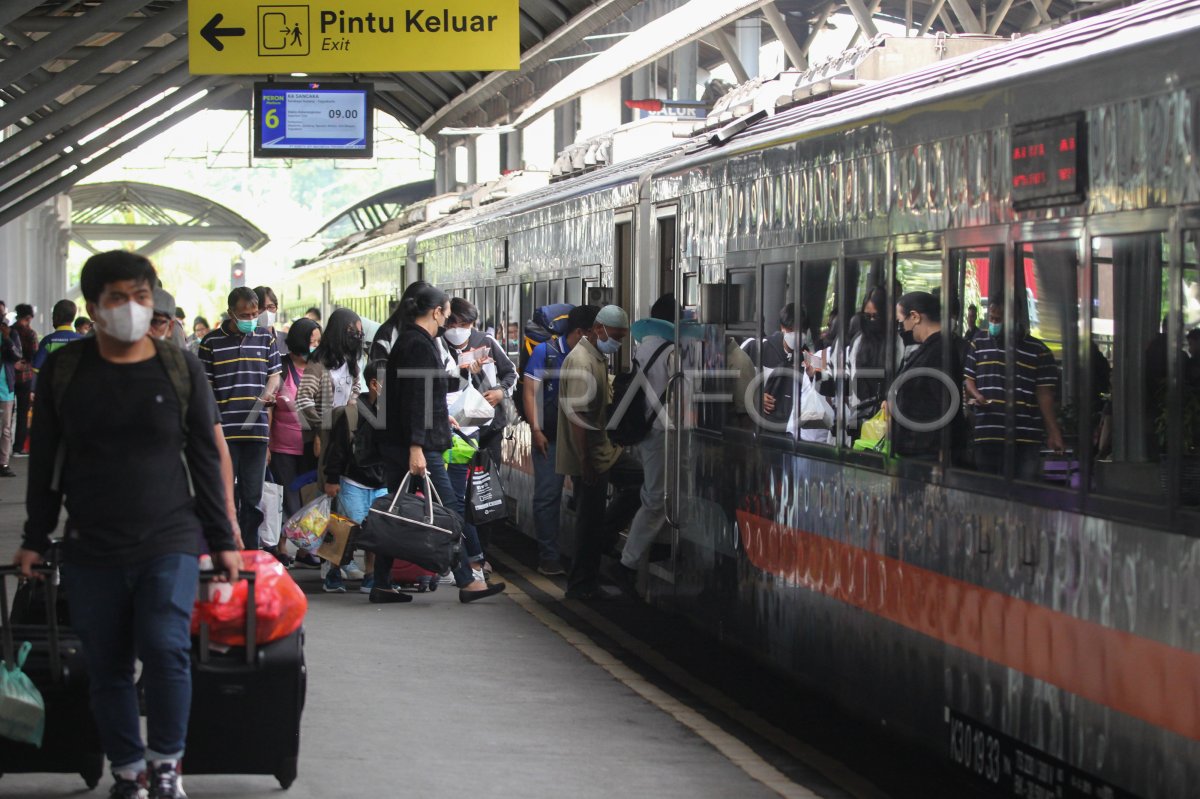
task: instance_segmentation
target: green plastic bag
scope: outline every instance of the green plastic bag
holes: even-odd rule
[[[444,463],[458,465],[470,463],[478,449],[474,442],[454,430],[451,448],[444,452]]]
[[[26,674],[22,670],[27,657],[32,648],[31,642],[25,641],[19,648],[14,666],[0,660],[0,736],[41,747],[43,739],[45,719],[45,709],[43,697]]]

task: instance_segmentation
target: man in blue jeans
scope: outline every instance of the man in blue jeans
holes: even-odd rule
[[[257,533],[263,517],[259,509],[266,470],[270,424],[269,409],[273,407],[282,377],[282,363],[273,331],[259,326],[259,300],[254,291],[245,287],[237,287],[228,296],[228,319],[201,340],[197,353],[220,409],[220,418],[233,466],[236,481],[238,521],[247,549],[259,548]]]
[[[91,705],[115,781],[109,796],[118,799],[186,799],[179,778],[191,703],[190,620],[197,589],[199,544],[203,535],[219,569],[230,574],[241,567],[228,514],[216,436],[219,432],[215,403],[199,360],[186,352],[161,348],[146,335],[153,312],[154,270],[147,258],[116,250],[91,257],[84,266],[80,282],[89,315],[96,323],[96,337],[69,343],[49,356],[40,372],[31,449],[24,539],[14,559],[26,576],[43,557],[64,503],[69,514],[64,531],[63,575],[69,601],[72,626],[81,639],[90,679]],[[140,735],[138,698],[133,678],[135,658],[142,660],[147,709],[148,747]]]
[[[522,400],[531,431],[535,485],[533,503],[535,533],[539,549],[539,572],[547,576],[564,575],[557,543],[564,478],[556,469],[559,371],[568,354],[595,322],[599,307],[594,305],[582,305],[571,310],[568,316],[568,331],[565,335],[537,344],[525,366]]]

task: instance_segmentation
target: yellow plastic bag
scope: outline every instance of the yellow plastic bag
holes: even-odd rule
[[[854,450],[873,450],[879,448],[880,443],[887,439],[889,418],[886,408],[882,408],[879,412],[862,424],[860,438],[854,443]]]

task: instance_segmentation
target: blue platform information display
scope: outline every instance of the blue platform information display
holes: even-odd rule
[[[310,83],[300,84],[260,83],[255,85],[254,157],[319,158],[365,158],[372,156],[373,144],[372,86],[368,84],[340,84]]]

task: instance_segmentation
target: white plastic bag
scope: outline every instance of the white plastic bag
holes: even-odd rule
[[[806,429],[829,429],[833,426],[834,417],[832,408],[828,401],[820,394],[815,383],[806,377],[801,396],[800,419],[800,427]]]
[[[263,515],[263,519],[258,530],[258,537],[260,546],[274,546],[279,543],[282,529],[283,499],[284,490],[282,485],[267,481],[263,485],[262,494],[258,508]]]
[[[487,401],[479,391],[469,384],[465,389],[461,391],[449,408],[450,415],[463,427],[474,427],[486,425],[494,418],[495,410]]]

